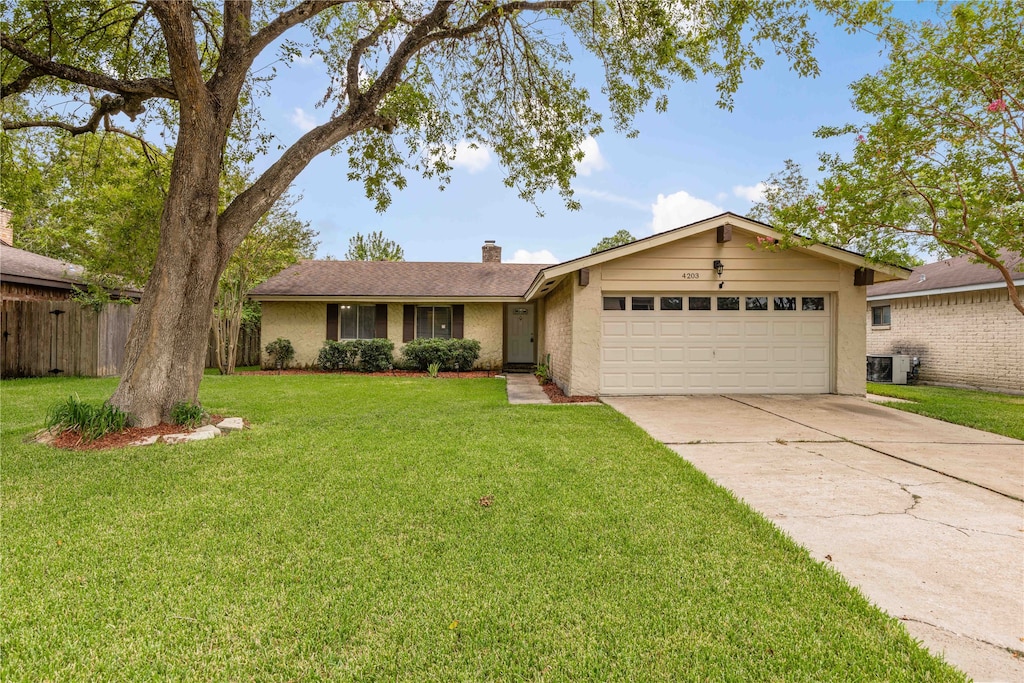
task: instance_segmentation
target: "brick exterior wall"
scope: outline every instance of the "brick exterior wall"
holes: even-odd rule
[[[921,358],[920,382],[970,387],[1024,394],[1024,317],[1011,304],[1006,290],[1002,288],[978,291],[867,302],[867,354],[903,353]],[[887,330],[871,326],[871,306],[891,305],[891,324]]]
[[[552,378],[559,387],[568,394],[570,388],[572,344],[572,286],[571,277],[567,277],[545,297],[544,329],[542,358],[550,357]]]

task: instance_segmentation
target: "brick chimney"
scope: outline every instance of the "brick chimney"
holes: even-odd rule
[[[495,244],[495,240],[486,240],[482,248],[482,262],[487,263],[500,263],[502,248]]]
[[[9,246],[13,246],[13,226],[10,225],[10,220],[12,216],[12,211],[0,207],[0,240]]]

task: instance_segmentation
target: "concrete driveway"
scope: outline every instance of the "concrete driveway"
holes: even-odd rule
[[[1024,681],[1024,485],[1024,442],[875,405],[861,398],[834,396],[759,396],[607,397],[607,402],[764,515],[822,561],[829,562],[878,606],[903,622],[910,634],[979,681]]]

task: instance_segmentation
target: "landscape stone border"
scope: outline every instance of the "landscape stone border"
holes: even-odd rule
[[[239,431],[245,428],[243,419],[239,417],[231,417],[223,420],[216,425],[205,425],[193,431],[162,435],[155,435],[143,438],[128,444],[130,446],[146,446],[161,442],[163,443],[172,444],[211,439],[231,431]]]

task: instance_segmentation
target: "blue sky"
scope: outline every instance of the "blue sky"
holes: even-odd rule
[[[849,35],[833,26],[831,20],[819,16],[812,25],[820,40],[816,54],[822,74],[814,80],[795,76],[784,59],[769,55],[763,69],[747,73],[731,112],[715,107],[714,82],[709,79],[676,85],[670,92],[668,113],[645,112],[636,121],[639,137],[631,140],[610,130],[588,144],[586,157],[573,184],[584,207],[579,212],[568,211],[554,192],[539,200],[544,216],[503,185],[503,171],[493,154],[468,149],[457,156],[451,184],[441,193],[435,183],[410,174],[408,188],[394,193],[394,201],[386,213],[378,214],[359,185],[346,181],[347,163],[343,156],[320,155],[299,176],[294,187],[303,197],[296,210],[321,234],[318,256],[343,257],[352,234],[379,230],[402,245],[409,261],[479,261],[482,242],[491,238],[503,247],[503,260],[558,262],[584,255],[602,238],[624,228],[639,238],[726,210],[744,214],[750,208],[758,183],[783,166],[784,159],[793,158],[813,177],[819,151],[848,152],[854,140],[825,142],[812,136],[818,126],[858,121],[849,104],[849,83],[884,66],[880,45],[871,34]],[[315,106],[328,82],[321,62],[310,60],[281,68],[271,96],[261,105],[265,123],[283,144],[289,144],[310,127],[326,120],[327,112]],[[934,17],[934,4],[896,3],[895,12],[900,17],[923,19]],[[600,98],[600,79],[591,64],[580,63],[577,80]]]

